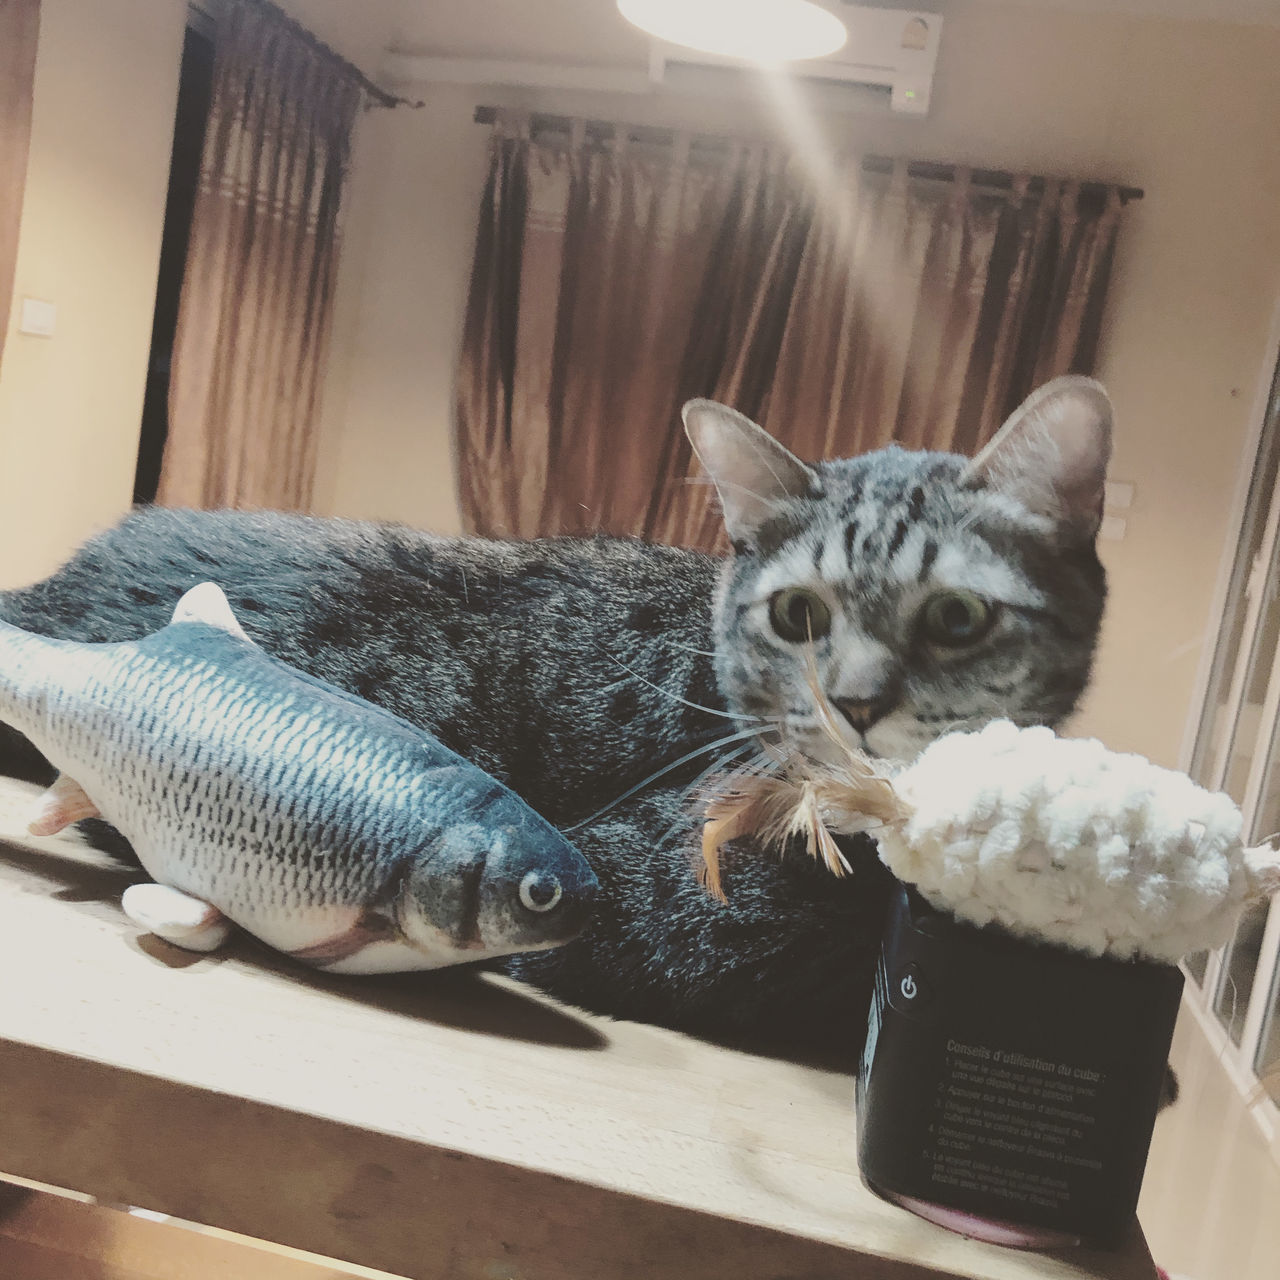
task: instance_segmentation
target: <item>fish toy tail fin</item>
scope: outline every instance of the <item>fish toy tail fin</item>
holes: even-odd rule
[[[44,706],[49,656],[64,643],[29,632],[0,620],[0,722],[24,733],[32,716],[38,716]]]

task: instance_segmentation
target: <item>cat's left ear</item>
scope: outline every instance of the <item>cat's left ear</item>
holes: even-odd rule
[[[1107,466],[1110,460],[1113,416],[1111,401],[1101,384],[1089,378],[1068,375],[1049,382],[1030,395],[966,469],[961,482],[1009,494],[1030,511],[1053,519],[1062,533],[1069,541],[1090,542],[1101,524]]]
[[[682,411],[683,422],[692,447],[717,488],[729,537],[735,545],[751,541],[758,529],[777,510],[781,501],[817,491],[818,474],[777,442],[765,430],[737,411],[712,400],[697,399],[687,402]]]

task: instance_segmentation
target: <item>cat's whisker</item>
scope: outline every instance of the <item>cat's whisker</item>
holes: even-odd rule
[[[761,751],[758,756],[742,765],[737,771],[744,776],[749,774],[759,776],[769,773],[778,772],[785,764],[785,758],[772,743],[760,742]]]
[[[686,790],[690,794],[702,783],[712,776],[711,793],[721,790],[732,790],[741,783],[776,772],[783,767],[780,760],[771,758],[767,753],[761,752],[725,772],[722,777],[712,777],[715,768],[722,766],[727,760],[718,762],[709,769]]]
[[[628,684],[632,676],[623,676],[616,680],[599,688],[597,692],[602,697],[606,697],[618,689]]]
[[[666,689],[635,671],[606,650],[602,650],[608,658],[633,677],[672,701],[709,715],[731,720],[735,722],[752,721],[758,724],[771,723],[767,718],[741,713],[732,713],[698,704]]]
[[[703,650],[689,645],[685,645],[675,641],[667,640],[661,641],[668,647],[701,656],[712,658],[717,656],[714,651]]]
[[[566,833],[570,833],[585,825],[593,822],[604,816],[619,804],[637,794],[658,780],[684,765],[710,752],[737,742],[744,742],[759,734],[760,730],[754,726],[732,733],[689,752],[658,770],[619,795],[594,813],[563,829]]]
[[[679,802],[681,814],[664,832],[657,843],[657,847],[661,848],[682,825],[690,824],[694,821],[686,809],[690,801],[705,781],[718,770],[744,754],[752,750],[754,744],[746,743],[727,753],[704,770],[684,789]],[[731,770],[729,776],[734,776],[737,770]]]

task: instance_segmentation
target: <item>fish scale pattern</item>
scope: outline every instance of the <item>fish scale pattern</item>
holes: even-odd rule
[[[554,870],[570,861],[583,889],[595,881],[574,850],[514,795],[424,732],[386,712],[286,666],[236,635],[204,622],[183,621],[136,642],[90,645],[48,640],[0,623],[0,717],[32,738],[62,773],[78,782],[109,821],[129,838],[144,867],[156,880],[215,905],[233,921],[281,950],[304,949],[352,927],[364,912],[400,890],[403,876],[438,862],[445,881],[459,870],[440,854],[451,831],[475,832],[484,853],[512,836],[529,844],[529,867]],[[549,919],[542,930],[513,928],[497,940],[499,953],[566,940]],[[475,914],[481,907],[475,895],[441,892],[440,910]],[[473,918],[430,921],[438,929],[474,940],[479,928]],[[509,903],[498,914],[527,926]]]
[[[247,661],[267,669],[214,629],[188,623],[192,633],[180,648],[169,638],[112,646],[89,656],[69,649],[49,654],[41,666],[51,691],[45,701],[51,754],[66,760],[112,824],[129,833],[146,868],[165,882],[218,904],[247,927],[254,915],[369,900],[397,861],[418,852],[424,770],[422,743],[412,739],[389,743],[381,734],[373,756],[330,700],[298,698],[258,672],[251,682],[236,670]],[[293,848],[303,852],[302,859],[285,855]]]

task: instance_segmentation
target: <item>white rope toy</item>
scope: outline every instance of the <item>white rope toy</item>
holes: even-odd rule
[[[952,733],[931,744],[913,763],[888,776],[851,748],[847,768],[812,766],[787,759],[782,777],[753,779],[711,799],[703,840],[707,885],[721,896],[717,853],[724,842],[752,833],[769,845],[799,834],[837,875],[847,870],[831,835],[866,831],[877,841],[881,859],[899,879],[914,885],[932,905],[974,925],[996,924],[1013,934],[1091,954],[1175,963],[1185,955],[1226,942],[1245,903],[1280,890],[1280,853],[1270,847],[1244,848],[1240,810],[1227,795],[1205,791],[1185,776],[1133,755],[1110,752],[1097,741],[1059,738],[1046,728],[1021,728],[1000,720],[975,733]]]

